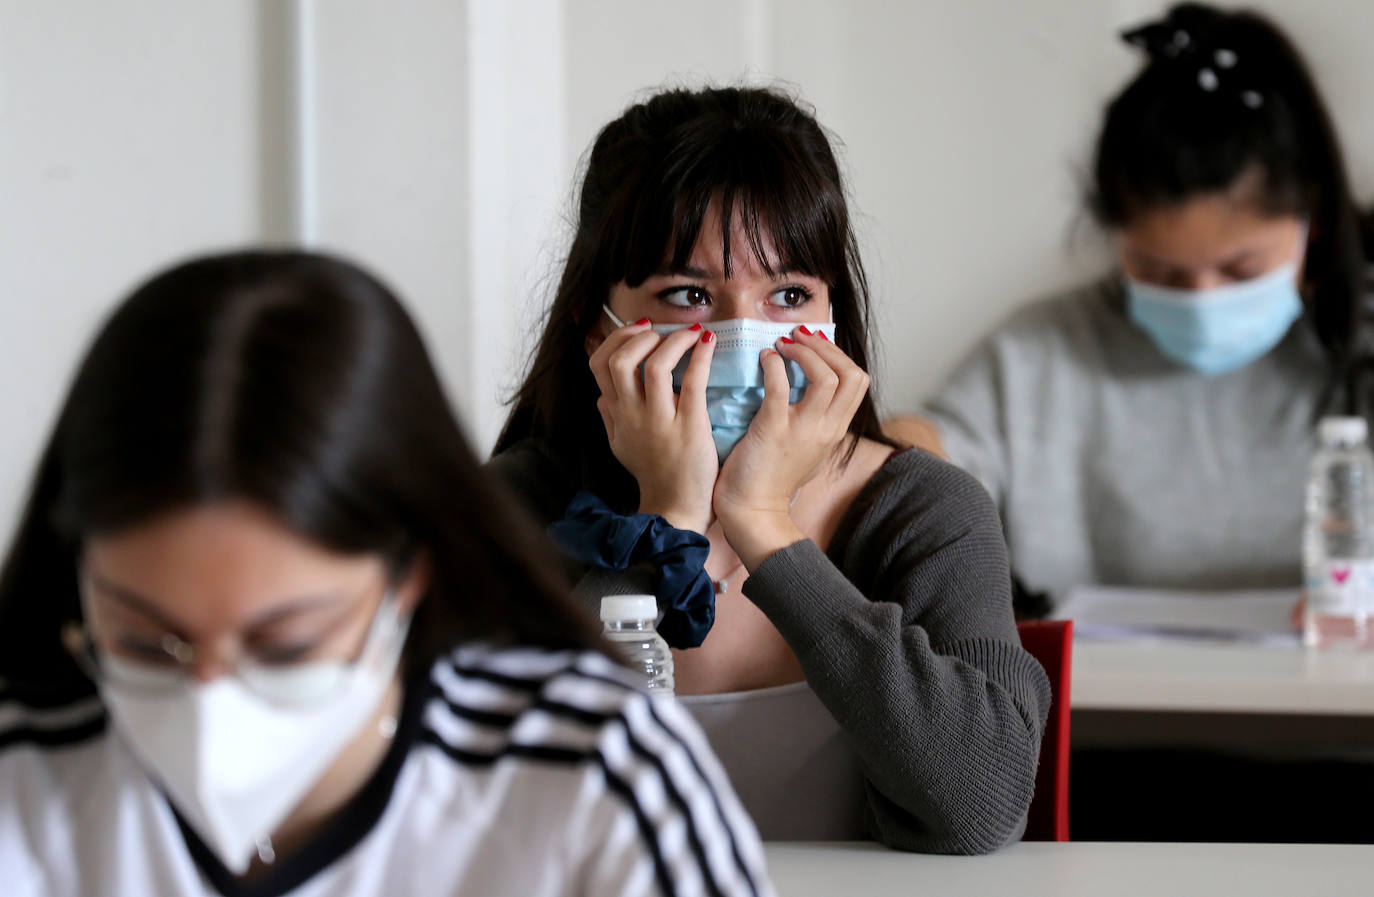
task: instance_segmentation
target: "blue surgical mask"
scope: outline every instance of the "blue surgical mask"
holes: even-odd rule
[[[773,322],[751,319],[732,319],[706,323],[704,327],[716,334],[716,346],[712,358],[705,395],[712,433],[719,459],[722,463],[744,435],[762,404],[765,392],[760,357],[764,349],[773,348],[781,337],[790,336],[798,326],[805,326],[812,331],[824,333],[833,343],[835,336],[835,324]],[[808,381],[800,365],[784,360],[790,387],[790,403],[796,403],[804,394]],[[674,391],[679,391],[690,357],[690,351],[673,371]],[[654,325],[653,330],[662,337],[692,325]],[[625,326],[607,307],[606,313],[617,326]]]
[[[1275,348],[1302,313],[1303,306],[1297,287],[1298,265],[1291,262],[1255,279],[1208,290],[1178,290],[1147,284],[1128,277],[1126,283],[1128,309],[1131,320],[1145,332],[1166,356],[1205,375],[1220,375],[1247,365]]]

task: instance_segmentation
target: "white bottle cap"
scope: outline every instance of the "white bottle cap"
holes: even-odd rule
[[[1368,432],[1367,422],[1363,417],[1343,416],[1329,416],[1321,419],[1319,425],[1319,438],[1322,444],[1352,445],[1366,440]]]
[[[602,622],[656,621],[658,614],[657,599],[652,595],[617,595],[602,597],[600,607],[600,618]]]

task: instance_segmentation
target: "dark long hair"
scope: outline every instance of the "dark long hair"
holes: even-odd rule
[[[1266,212],[1306,216],[1310,225],[1303,288],[1312,324],[1331,361],[1334,387],[1351,397],[1347,385],[1360,363],[1354,350],[1358,332],[1370,328],[1360,300],[1368,286],[1360,222],[1334,125],[1303,57],[1279,28],[1265,17],[1250,11],[1223,11],[1194,2],[1173,6],[1162,20],[1126,32],[1122,37],[1146,51],[1147,65],[1109,105],[1097,146],[1091,208],[1102,225],[1121,228],[1142,213],[1203,194],[1226,190],[1252,170],[1262,176],[1255,199]]]
[[[463,638],[478,637],[549,646],[593,646],[596,630],[573,607],[541,536],[479,467],[453,416],[417,331],[393,295],[373,277],[344,261],[300,252],[245,252],[192,260],[156,276],[135,291],[111,316],[81,365],[40,464],[35,484],[0,577],[0,678],[23,684],[89,690],[59,641],[61,626],[80,617],[76,568],[82,539],[137,525],[167,511],[229,499],[247,500],[272,513],[297,533],[340,553],[379,553],[397,573],[421,553],[428,555],[432,582],[416,611],[407,648],[407,665],[416,670]]]
[[[636,287],[667,262],[674,269],[686,265],[712,203],[719,200],[726,277],[730,274],[732,220],[741,223],[751,252],[764,269],[772,272],[763,248],[770,236],[782,267],[823,279],[829,288],[839,346],[864,370],[870,367],[868,287],[848,211],[842,177],[828,137],[812,114],[790,97],[769,88],[716,88],[693,91],[670,89],[631,107],[600,131],[590,151],[579,196],[576,228],[567,260],[527,377],[513,398],[512,409],[496,447],[498,453],[531,436],[550,447],[572,477],[614,505],[633,505],[637,489],[632,477],[614,460],[595,403],[599,394],[583,346],[613,285],[622,281]],[[884,441],[871,393],[851,422],[850,434]]]

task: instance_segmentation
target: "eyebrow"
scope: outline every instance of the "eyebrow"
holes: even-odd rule
[[[88,573],[93,586],[127,607],[153,620],[173,632],[181,631],[181,627],[150,601],[131,590],[107,580],[94,573]],[[315,595],[298,598],[270,610],[247,623],[244,629],[255,629],[307,611],[321,608],[337,601],[338,595]]]

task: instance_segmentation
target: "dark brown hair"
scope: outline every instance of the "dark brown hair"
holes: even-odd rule
[[[614,284],[638,285],[660,267],[683,268],[694,249],[712,203],[719,202],[726,277],[730,276],[730,233],[741,225],[750,250],[763,269],[773,273],[764,248],[770,238],[782,268],[817,277],[829,286],[838,344],[865,371],[870,367],[868,287],[848,213],[842,177],[828,137],[811,113],[776,89],[714,88],[694,91],[670,89],[632,107],[600,131],[590,152],[579,196],[576,228],[567,260],[527,376],[513,399],[512,409],[496,447],[498,453],[529,437],[541,441],[567,468],[567,475],[615,506],[635,505],[635,481],[613,458],[595,403],[599,394],[583,346]],[[850,434],[885,441],[870,393],[851,422]]]
[[[569,603],[558,563],[540,535],[478,464],[461,433],[417,331],[394,296],[376,279],[346,262],[303,252],[243,252],[189,261],[151,279],[119,306],[89,350],[65,402],[0,577],[0,678],[23,684],[83,690],[90,689],[60,644],[60,627],[81,616],[76,571],[81,540],[92,535],[116,532],[175,509],[228,499],[248,500],[272,513],[299,534],[338,552],[383,555],[397,575],[421,552],[427,554],[433,575],[412,622],[406,662],[414,671],[462,639],[475,637],[549,646],[596,645],[596,629]]]

